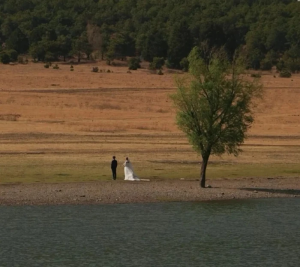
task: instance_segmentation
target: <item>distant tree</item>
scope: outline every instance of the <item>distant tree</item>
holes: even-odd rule
[[[161,70],[165,63],[165,62],[164,58],[154,57],[152,62],[150,64],[150,69],[155,70]]]
[[[63,60],[65,61],[67,56],[69,55],[69,52],[72,48],[72,41],[70,36],[66,36],[60,35],[55,42],[56,42],[56,51],[55,51],[58,56],[63,56]]]
[[[189,62],[187,58],[185,57],[180,61],[180,65],[183,71],[187,72],[189,67]]]
[[[165,32],[161,29],[156,29],[156,27],[152,27],[149,29],[146,27],[141,26],[141,33],[138,33],[136,39],[136,45],[137,54],[141,55],[143,59],[151,62],[152,61],[154,57],[166,57],[167,53],[168,45],[166,40],[166,36]]]
[[[10,58],[8,54],[4,51],[3,50],[0,54],[0,59],[3,64],[8,64],[10,62]]]
[[[73,41],[73,48],[71,52],[72,55],[77,55],[77,61],[80,62],[82,58],[83,55],[86,55],[88,59],[92,51],[92,46],[89,44],[86,33],[83,33],[80,37],[74,40]]]
[[[133,48],[134,44],[130,37],[125,33],[116,33],[112,35],[111,35],[108,48],[107,51],[106,56],[108,64],[115,59],[125,60],[127,55],[128,56],[132,56],[134,55],[133,51],[134,49]]]
[[[189,71],[192,80],[189,79],[189,83],[184,79],[177,80],[177,93],[172,96],[177,112],[177,125],[187,136],[189,141],[193,147],[202,157],[202,162],[200,174],[201,179],[200,186],[205,188],[206,176],[206,170],[210,155],[220,155],[226,152],[237,156],[240,151],[239,147],[244,141],[246,137],[246,133],[253,121],[252,110],[254,99],[262,95],[262,87],[255,81],[249,81],[245,79],[240,75],[243,69],[236,64],[231,64],[223,58],[214,55],[207,65],[200,56],[199,47],[195,47],[189,55]]]
[[[18,52],[16,50],[10,49],[11,50],[7,50],[6,53],[9,55],[10,61],[15,62],[13,61],[17,61],[18,57]]]
[[[24,53],[29,50],[28,49],[29,45],[27,37],[25,35],[21,30],[17,28],[17,29],[12,32],[9,36],[6,41],[6,45],[8,48],[16,50],[19,53]]]
[[[136,70],[142,66],[140,66],[140,62],[139,58],[132,57],[134,58],[130,58],[128,62],[128,66],[130,70]]]
[[[187,56],[191,50],[192,46],[192,39],[188,28],[188,24],[187,23],[183,21],[184,22],[179,22],[173,25],[173,26],[171,30],[168,42],[168,57],[167,55],[168,64],[167,66],[171,68],[180,68],[180,62],[183,58]]]

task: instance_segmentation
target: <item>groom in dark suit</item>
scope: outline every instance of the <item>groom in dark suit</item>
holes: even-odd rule
[[[117,157],[113,156],[113,159],[111,163],[112,174],[113,176],[113,180],[116,180],[116,174],[117,164],[117,160],[115,158]]]

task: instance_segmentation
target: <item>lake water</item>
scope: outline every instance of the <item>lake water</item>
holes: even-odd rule
[[[166,203],[142,204],[67,206],[46,206],[0,207],[0,267],[31,266],[77,266],[223,266],[281,266],[300,266],[300,198],[293,199],[276,199],[190,203]]]

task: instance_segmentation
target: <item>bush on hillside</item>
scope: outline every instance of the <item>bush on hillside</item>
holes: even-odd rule
[[[5,52],[7,53],[9,57],[11,62],[13,62],[17,61],[18,57],[18,52],[16,50],[12,49],[8,50]]]
[[[136,70],[142,66],[140,66],[140,62],[139,58],[130,58],[128,62],[129,71],[130,70]]]
[[[183,71],[187,72],[189,68],[189,62],[187,58],[186,57],[184,58],[180,61],[180,65]]]
[[[282,70],[279,75],[281,77],[286,78],[290,78],[291,76],[291,72],[289,70],[285,69],[286,70]]]
[[[8,64],[10,62],[10,58],[8,54],[4,51],[0,53],[0,59],[3,64]]]
[[[97,73],[99,70],[99,68],[97,67],[93,67],[92,69],[92,73],[93,72]]]
[[[251,77],[256,78],[261,78],[261,74],[257,73],[253,73],[252,75],[251,73]]]
[[[271,70],[272,68],[272,62],[269,60],[265,58],[266,59],[263,59],[260,63],[260,69],[263,70]]]
[[[165,63],[165,61],[163,57],[154,57],[152,62],[150,64],[149,68],[152,70],[158,70],[162,69],[162,68]]]

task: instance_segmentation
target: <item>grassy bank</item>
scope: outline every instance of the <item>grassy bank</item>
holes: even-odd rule
[[[48,183],[67,182],[90,181],[111,180],[110,161],[102,162],[98,157],[86,155],[81,157],[75,156],[44,156],[25,155],[19,156],[0,157],[1,179],[0,184],[13,183]],[[300,171],[299,164],[295,163],[284,164],[280,163],[218,163],[213,162],[208,166],[207,175],[207,179],[221,178],[260,177],[286,177],[299,175]],[[199,178],[200,164],[195,162],[164,162],[138,161],[132,163],[137,174],[142,178],[148,178],[153,180],[160,179],[178,179],[182,178],[189,179],[195,179]],[[123,168],[120,163],[118,170],[118,179],[123,179]]]

